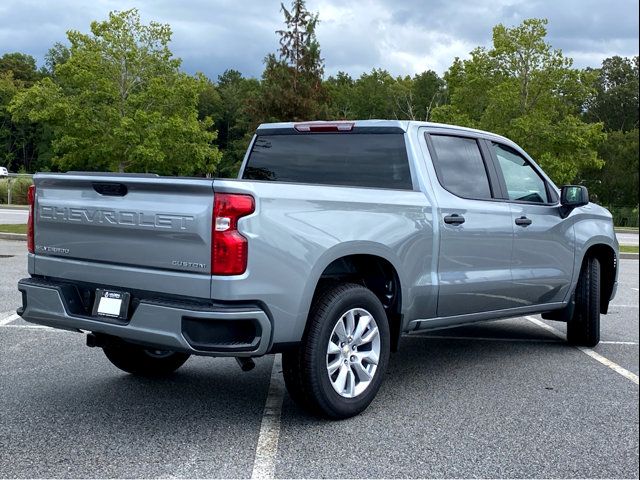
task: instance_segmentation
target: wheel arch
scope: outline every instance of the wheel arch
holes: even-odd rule
[[[317,295],[322,292],[326,285],[342,281],[361,283],[372,291],[381,301],[387,313],[391,335],[391,344],[393,352],[397,350],[402,324],[402,307],[406,304],[404,284],[398,260],[390,249],[380,244],[365,242],[352,242],[356,245],[342,244],[326,252],[314,267],[310,280],[305,287],[304,300],[301,314],[305,319],[305,332],[307,327],[308,314],[312,304]]]
[[[610,245],[606,243],[594,243],[586,249],[580,259],[579,265],[582,266],[585,258],[593,257],[599,259],[601,275],[600,290],[600,309],[602,314],[607,314],[609,303],[613,294],[617,278],[618,258],[615,249]]]

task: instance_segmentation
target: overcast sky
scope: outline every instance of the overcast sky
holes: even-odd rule
[[[599,66],[602,59],[613,55],[638,56],[638,0],[307,0],[308,9],[319,12],[321,22],[317,31],[328,75],[343,70],[355,76],[374,67],[386,68],[394,75],[413,74],[430,68],[442,75],[456,56],[465,57],[475,46],[491,44],[491,27],[498,23],[514,26],[526,18],[541,17],[549,19],[549,41],[573,58],[577,66]],[[274,31],[282,27],[282,15],[279,10],[280,1],[267,0],[0,0],[0,54],[16,51],[32,54],[41,64],[44,55],[54,42],[66,40],[65,32],[70,29],[88,31],[91,20],[106,18],[109,11],[138,7],[144,22],[155,20],[170,24],[173,31],[172,52],[183,59],[183,69],[190,73],[201,71],[214,79],[227,68],[237,69],[247,76],[261,76],[264,55],[277,49],[277,37]]]

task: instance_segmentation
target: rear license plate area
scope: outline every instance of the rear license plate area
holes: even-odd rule
[[[127,320],[130,298],[130,294],[127,292],[123,292],[114,290],[96,289],[95,293],[95,297],[92,314],[94,316],[111,318],[114,319]]]

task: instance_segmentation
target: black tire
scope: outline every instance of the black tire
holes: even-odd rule
[[[386,313],[379,299],[368,288],[355,284],[340,284],[323,292],[313,304],[309,315],[307,328],[301,344],[298,348],[283,353],[283,373],[286,387],[292,399],[302,408],[315,415],[335,419],[349,418],[364,411],[373,400],[381,385],[389,359],[390,343],[390,335]],[[376,370],[369,384],[363,392],[351,398],[346,398],[338,394],[332,386],[327,369],[327,346],[337,321],[347,312],[355,308],[364,309],[372,315],[378,327],[380,338],[380,353]]]
[[[110,362],[118,368],[128,373],[136,375],[153,377],[164,376],[172,373],[180,367],[186,362],[190,355],[185,353],[147,349],[141,346],[135,345],[121,341],[116,341],[104,346],[103,351]]]
[[[597,258],[591,257],[587,257],[583,262],[575,293],[575,310],[573,315],[567,324],[567,341],[572,345],[579,346],[594,347],[600,342],[600,264]]]

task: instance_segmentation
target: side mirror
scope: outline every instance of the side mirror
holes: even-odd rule
[[[564,219],[573,209],[589,204],[589,197],[588,190],[585,186],[577,185],[566,185],[561,188],[561,213]]]

